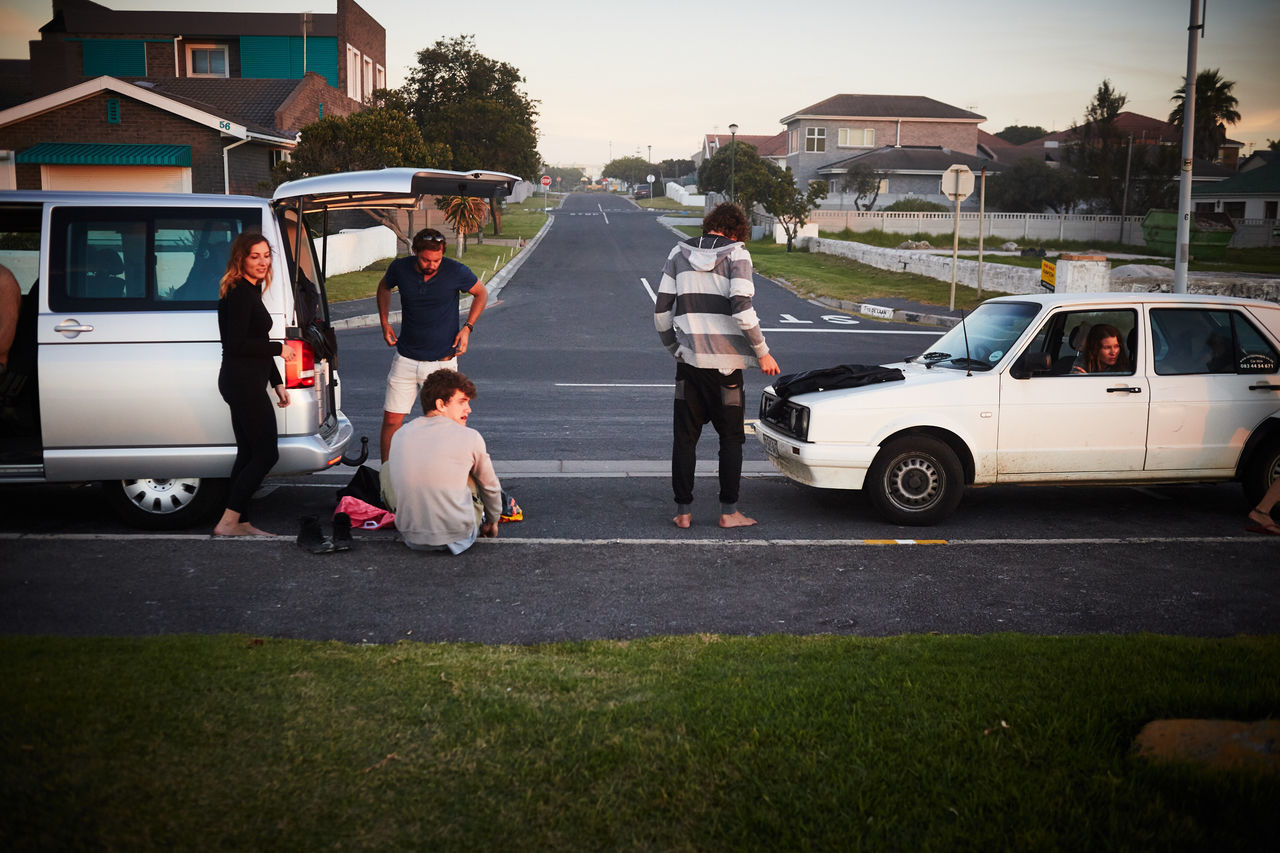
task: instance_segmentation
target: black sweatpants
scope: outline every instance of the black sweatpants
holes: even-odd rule
[[[745,444],[743,371],[739,369],[724,375],[718,369],[693,367],[677,361],[673,422],[672,483],[676,503],[680,505],[692,504],[697,445],[704,424],[711,423],[719,436],[719,499],[722,504],[736,504],[738,500],[743,450]]]
[[[279,457],[275,410],[266,388],[270,374],[261,359],[235,359],[223,361],[218,380],[219,391],[230,408],[232,426],[237,445],[237,453],[231,473],[227,508],[240,514],[245,520],[250,499]]]

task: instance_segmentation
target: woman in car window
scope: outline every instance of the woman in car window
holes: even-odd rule
[[[280,408],[287,407],[290,398],[273,358],[280,354],[287,362],[296,358],[294,351],[268,338],[273,321],[262,301],[262,294],[271,284],[271,249],[263,235],[245,231],[232,242],[227,268],[221,280],[218,319],[222,348],[222,361],[218,381],[219,391],[229,407],[238,451],[231,472],[227,506],[213,533],[217,536],[267,535],[244,518],[250,498],[278,459],[278,438],[275,415],[266,391],[268,384],[273,388]]]
[[[1113,326],[1099,323],[1091,328],[1087,337],[1085,347],[1081,357],[1073,367],[1071,372],[1077,374],[1110,372],[1131,373],[1131,367],[1120,340],[1120,331]]]

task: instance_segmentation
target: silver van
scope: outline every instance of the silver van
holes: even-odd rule
[[[106,499],[129,525],[151,529],[173,529],[199,524],[221,508],[236,449],[228,409],[217,389],[221,350],[216,313],[219,285],[232,239],[244,231],[261,231],[272,248],[274,280],[263,300],[274,320],[271,337],[302,354],[281,373],[290,389],[290,406],[277,412],[280,458],[272,474],[300,474],[363,461],[365,450],[343,459],[354,439],[352,425],[340,408],[337,342],[328,322],[322,240],[330,210],[417,208],[424,195],[463,195],[497,199],[509,193],[518,178],[504,173],[406,169],[389,169],[308,178],[280,185],[272,198],[208,195],[0,191],[0,262],[15,273],[23,293],[17,333],[0,386],[0,483],[103,482]]]

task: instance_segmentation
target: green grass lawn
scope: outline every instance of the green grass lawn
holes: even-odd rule
[[[362,270],[331,276],[326,280],[326,293],[330,302],[339,302],[375,296],[377,286],[392,258],[385,258],[371,264]],[[486,243],[482,245],[470,241],[461,258],[457,258],[455,245],[450,244],[445,256],[459,260],[467,266],[482,280],[487,281],[521,250],[516,247]]]
[[[692,206],[682,205],[670,198],[664,196],[636,201],[636,204],[643,208],[650,209],[676,212],[684,214],[695,215],[700,219],[704,213],[704,206]]]
[[[0,791],[0,843],[5,849],[240,850],[389,849],[476,850],[1259,850],[1270,846],[1280,778],[1149,763],[1130,754],[1133,737],[1146,722],[1159,718],[1264,719],[1280,710],[1280,637],[1205,639],[1154,636],[1035,637],[1011,635],[878,637],[698,636],[520,646],[408,643],[366,646],[227,636],[183,636],[134,639],[0,637]]]

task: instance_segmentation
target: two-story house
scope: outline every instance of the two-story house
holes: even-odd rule
[[[977,171],[986,163],[989,172],[1000,169],[978,150],[978,126],[986,117],[924,96],[838,94],[779,119],[786,129],[786,162],[801,187],[812,180],[827,180],[832,191],[823,207],[842,206],[844,198],[839,185],[852,168],[863,164],[883,176],[877,207],[904,198],[919,198],[947,203],[941,192],[941,177],[952,164],[963,164]]]
[[[53,16],[29,47],[25,81],[27,99],[0,111],[0,188],[51,189],[151,190],[253,194],[267,191],[272,166],[292,151],[302,127],[321,118],[360,111],[375,89],[386,87],[386,30],[353,0],[337,0],[336,14],[241,13],[170,11],[118,11],[88,0],[52,0]],[[5,90],[10,94],[24,85],[19,63],[6,60]]]

